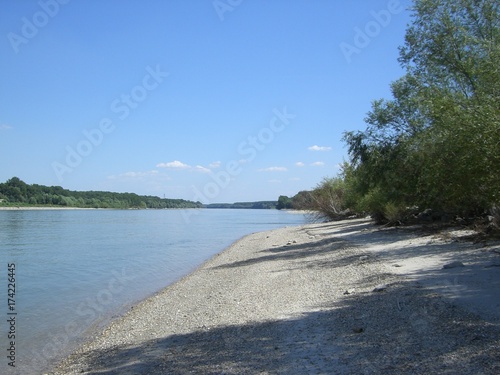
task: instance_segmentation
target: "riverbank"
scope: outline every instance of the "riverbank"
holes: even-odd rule
[[[51,374],[87,374],[108,373],[125,374],[240,373],[287,374],[320,373],[340,374],[349,373],[431,373],[492,374],[500,371],[500,243],[473,244],[463,238],[470,233],[449,230],[439,233],[428,233],[417,228],[379,228],[364,219],[356,220],[285,228],[246,236],[207,262],[198,270],[134,307],[125,315],[111,323],[105,331],[61,363]]]
[[[95,210],[95,208],[91,208],[69,207],[47,206],[25,206],[27,207],[21,206],[0,206],[0,210],[4,210],[8,211],[13,210],[13,211],[24,210]]]

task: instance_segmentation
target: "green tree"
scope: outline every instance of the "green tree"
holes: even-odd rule
[[[500,202],[500,71],[497,64],[500,59],[500,3],[496,0],[416,0],[413,9],[413,20],[406,32],[405,45],[400,48],[400,61],[407,74],[391,85],[393,100],[375,100],[366,118],[367,128],[361,132],[347,132],[345,136],[354,170],[351,182],[361,196],[381,213],[389,203],[391,212],[399,211],[399,207],[416,205],[422,208],[429,207],[444,211],[465,214],[483,212]]]
[[[280,197],[279,195],[278,203],[276,207],[278,210],[285,209],[290,209],[293,207],[292,202],[292,201],[289,197],[282,195]]]
[[[292,199],[292,205],[293,209],[302,210],[313,210],[313,206],[314,204],[311,193],[310,191],[301,191],[295,195]]]

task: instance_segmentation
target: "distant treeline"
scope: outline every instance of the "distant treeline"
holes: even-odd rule
[[[46,186],[34,184],[30,185],[24,182],[17,177],[13,177],[4,183],[0,183],[0,206],[56,206],[86,208],[112,208],[117,209],[140,208],[162,209],[169,208],[201,208],[203,205],[199,202],[194,202],[181,199],[164,199],[154,196],[141,196],[134,193],[119,193],[99,191],[71,191],[58,186]]]
[[[315,210],[316,208],[314,205],[313,196],[311,191],[302,191],[292,197],[281,195],[278,200],[276,208],[280,210],[283,209],[310,210]]]
[[[247,202],[225,203],[219,203],[209,204],[204,206],[205,208],[214,209],[272,209],[276,209],[278,202],[274,201],[260,201],[256,202]]]

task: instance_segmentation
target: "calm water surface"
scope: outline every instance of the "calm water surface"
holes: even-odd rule
[[[3,303],[2,312],[0,374],[40,374],[58,359],[67,354],[83,339],[121,313],[132,304],[154,293],[192,271],[206,260],[246,234],[291,225],[303,224],[305,219],[303,215],[270,210],[82,210],[0,211],[0,279],[4,295],[0,299]],[[16,271],[16,340],[16,369],[9,368],[7,356],[9,345],[8,335],[7,276],[7,263],[15,263]]]

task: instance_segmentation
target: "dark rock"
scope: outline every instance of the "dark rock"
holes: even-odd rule
[[[381,285],[377,285],[373,290],[373,292],[380,292],[384,291],[389,287],[385,284],[379,284]]]
[[[500,264],[498,263],[491,263],[483,267],[486,268],[500,267]]]
[[[448,263],[443,266],[442,269],[451,269],[455,268],[464,267],[464,264],[462,262],[458,261],[455,261]]]
[[[429,222],[433,221],[433,213],[432,209],[427,209],[422,212],[419,213],[416,217],[417,220],[425,222]]]
[[[448,223],[452,221],[454,217],[450,214],[444,213],[443,212],[440,216],[441,223],[442,222]]]

